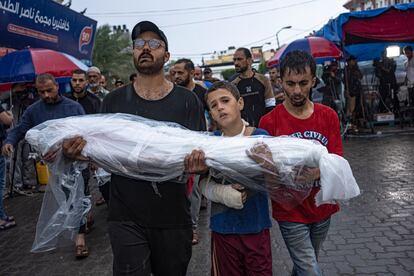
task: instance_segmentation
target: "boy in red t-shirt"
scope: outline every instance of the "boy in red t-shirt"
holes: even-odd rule
[[[313,102],[308,98],[315,81],[316,63],[310,55],[301,51],[294,51],[286,55],[281,64],[281,73],[282,85],[285,95],[285,101],[276,107],[261,119],[259,127],[265,129],[273,136],[287,135],[305,139],[316,140],[326,147],[330,153],[342,155],[343,153],[338,116],[334,110],[328,107]],[[284,240],[294,264],[292,275],[322,275],[317,259],[319,250],[327,235],[331,215],[339,210],[339,206],[335,204],[326,204],[316,207],[315,202],[315,195],[319,190],[318,181],[320,177],[319,168],[305,168],[297,178],[303,181],[316,181],[309,195],[304,201],[294,208],[280,202],[272,201],[273,218],[277,220]]]

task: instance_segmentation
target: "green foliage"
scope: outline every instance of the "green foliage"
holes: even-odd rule
[[[259,73],[264,74],[265,74],[267,70],[266,63],[267,62],[263,61],[259,64],[258,71]]]
[[[234,68],[229,68],[231,69],[226,69],[222,71],[221,70],[221,74],[224,80],[229,80],[229,78],[235,74],[236,74],[236,72]]]
[[[133,62],[131,42],[129,33],[121,32],[112,32],[110,25],[103,25],[98,28],[96,34],[92,61],[94,66],[97,66],[107,78],[108,84],[112,83],[116,79],[122,79],[126,84],[129,80],[129,75],[134,72],[136,72]]]

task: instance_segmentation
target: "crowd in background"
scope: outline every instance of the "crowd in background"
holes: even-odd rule
[[[0,157],[0,190],[9,187],[8,191],[29,195],[40,190],[35,168],[39,158],[33,157],[30,147],[24,140],[25,133],[31,128],[47,120],[85,114],[124,112],[162,120],[174,121],[194,130],[209,130],[218,135],[230,136],[234,128],[241,127],[241,135],[292,135],[291,130],[311,128],[330,139],[329,151],[342,155],[342,146],[339,133],[339,120],[346,120],[357,126],[363,112],[363,96],[362,75],[355,56],[346,57],[346,64],[342,70],[337,60],[325,65],[320,79],[316,78],[316,66],[310,56],[300,53],[293,54],[278,68],[270,68],[268,74],[261,74],[253,68],[253,58],[249,49],[240,48],[235,51],[233,58],[236,74],[226,82],[214,77],[212,68],[195,66],[190,59],[178,59],[165,73],[163,67],[169,57],[167,40],[163,32],[150,22],[140,22],[133,31],[134,59],[139,74],[131,72],[129,84],[117,79],[113,84],[114,91],[110,92],[105,77],[97,67],[90,67],[88,71],[74,70],[71,79],[71,93],[59,94],[59,85],[52,75],[46,74],[38,76],[35,83],[21,83],[13,85],[11,98],[4,100],[0,110],[0,120],[2,128],[2,151],[4,156],[11,157],[7,165],[3,156]],[[97,206],[111,202],[109,229],[114,256],[114,274],[125,274],[124,259],[134,266],[139,266],[133,258],[146,259],[148,253],[135,248],[130,250],[136,255],[125,252],[124,243],[135,239],[128,236],[128,229],[149,235],[138,240],[144,240],[155,247],[149,252],[158,254],[148,270],[161,274],[176,269],[178,275],[184,275],[192,250],[177,243],[186,243],[187,230],[178,230],[174,235],[158,229],[178,229],[177,222],[160,213],[165,206],[151,201],[155,190],[159,193],[183,197],[165,186],[181,185],[183,180],[173,180],[175,184],[141,187],[137,188],[136,180],[114,175],[111,180],[99,187],[102,196],[93,200]],[[228,260],[228,264],[237,265],[240,260],[233,263],[232,257],[239,253],[246,256],[251,252],[261,252],[263,259],[250,269],[263,269],[263,275],[271,275],[271,257],[268,230],[271,226],[266,197],[262,200],[249,198],[247,202],[256,202],[257,211],[252,207],[249,212],[231,214],[219,211],[236,225],[238,221],[237,214],[250,222],[233,232],[218,217],[212,216],[213,248],[218,247],[212,257],[214,269],[230,272],[234,268],[217,259]],[[322,210],[308,204],[303,210],[292,213],[303,232],[315,230],[302,228],[312,224],[322,235],[306,245],[305,254],[291,243],[292,224],[285,221],[291,210],[275,211],[273,215],[279,223],[294,264],[294,273],[312,270],[317,276],[321,273],[316,261],[318,252],[329,227],[329,217],[339,209],[335,204]],[[199,162],[191,175],[185,179],[190,206],[191,228],[191,244],[199,243],[198,218],[206,186],[200,185],[208,171],[200,160],[202,153],[194,153],[187,165]],[[385,55],[375,62],[375,74],[379,81],[379,93],[382,99],[379,112],[387,111],[398,90],[395,74],[395,62]],[[93,217],[89,214],[82,221],[75,239],[75,256],[80,259],[87,257],[89,253],[86,238],[93,224]],[[407,57],[407,81],[409,92],[409,105],[413,105],[414,64],[411,47],[405,47],[404,52]],[[137,213],[143,208],[122,190],[121,186],[127,188],[155,209],[160,208],[151,218]],[[65,154],[73,158],[81,158],[81,150],[86,143],[81,138],[64,145]],[[0,199],[0,230],[15,228],[17,219],[5,214]],[[82,173],[85,183],[85,195],[90,197],[88,184],[98,168],[91,163]],[[293,122],[308,118],[300,112],[314,113],[328,122],[311,123]],[[119,221],[128,221],[129,207],[134,208],[131,216],[146,224],[132,223],[127,225]],[[231,192],[237,191],[237,195],[248,197],[243,188],[232,184]],[[227,254],[223,253],[235,244],[243,245],[244,249]],[[227,126],[224,119],[234,115],[237,119],[235,125]],[[310,101],[317,93],[322,93],[321,105]],[[176,212],[181,216],[176,219],[184,226],[187,222],[186,215]],[[317,171],[309,171],[308,177],[317,180],[319,176]],[[239,235],[240,241],[230,240],[227,232]],[[52,163],[55,152],[41,158]],[[168,244],[175,248],[178,257],[173,259],[174,252],[168,251]],[[185,208],[184,203],[169,203],[178,209]],[[173,99],[165,97],[169,92],[175,94]],[[210,181],[224,183],[225,179],[214,179]],[[311,264],[304,261],[307,256],[311,256]],[[164,268],[153,266],[164,262]],[[181,103],[192,110],[189,114]],[[258,234],[253,240],[248,234]],[[157,106],[152,102],[165,101]],[[315,211],[312,218],[309,210]],[[249,243],[256,244],[249,248]],[[128,207],[122,206],[126,201]],[[303,213],[309,216],[302,218]]]

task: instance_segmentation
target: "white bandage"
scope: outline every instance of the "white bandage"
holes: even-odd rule
[[[199,185],[202,193],[206,198],[214,202],[223,204],[229,208],[240,209],[244,208],[242,200],[242,193],[235,189],[230,185],[218,184],[209,177],[201,180]]]

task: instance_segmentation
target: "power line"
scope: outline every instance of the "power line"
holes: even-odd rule
[[[175,53],[171,53],[171,56],[176,57],[202,57],[207,55],[199,54],[189,54]]]
[[[300,31],[300,32],[288,37],[288,38],[284,40],[289,40],[303,34],[311,31],[316,27],[328,21],[324,20],[320,22],[307,29],[300,29],[290,28],[293,30]],[[262,42],[269,39],[275,38],[275,35],[270,35],[270,36],[263,38],[259,40],[242,45],[242,47],[245,47]]]
[[[163,28],[166,28],[182,26],[189,25],[204,23],[223,20],[231,19],[236,17],[252,15],[271,12],[278,10],[285,9],[293,7],[318,1],[321,1],[319,0],[308,0],[310,1],[306,1],[294,4],[284,6],[271,9],[262,10],[260,11],[252,12],[241,14],[223,17],[215,18],[204,20],[189,22],[170,25],[165,25],[159,27]]]
[[[176,9],[158,10],[137,11],[121,12],[106,12],[88,13],[88,15],[93,15],[97,16],[102,15],[102,16],[107,15],[117,15],[121,16],[128,15],[154,15],[154,13],[169,13],[194,11],[201,10],[205,11],[206,10],[224,8],[234,8],[239,6],[243,6],[256,4],[260,3],[261,4],[265,2],[272,2],[276,0],[256,0],[254,1],[250,1],[238,3],[226,4],[217,5],[209,6],[205,6],[185,8]]]
[[[270,35],[272,36],[269,36],[265,38],[252,42],[242,45],[241,47],[245,47],[255,44],[262,42],[266,40],[271,39],[275,37],[275,35]]]
[[[94,15],[93,17],[117,18],[121,17],[124,18],[130,17],[145,16],[161,17],[165,16],[166,17],[171,16],[188,15],[189,11],[181,11],[183,12],[166,13],[162,13],[156,14],[158,13],[144,14],[142,15],[138,14],[129,14],[121,15],[117,14],[113,15],[105,15],[107,14],[99,15]],[[192,15],[205,13],[209,13],[219,11],[223,11],[231,9],[233,10],[237,8],[247,7],[250,5],[239,5],[241,6],[234,7],[214,8],[206,10],[201,10],[191,11]]]
[[[316,27],[328,21],[326,20],[324,20],[320,22],[307,29],[303,30],[301,28],[301,32],[288,37],[284,40],[287,41],[298,36],[311,31]],[[172,53],[171,55],[177,57],[175,56],[184,57],[186,56],[191,57],[203,57],[208,55],[212,53],[205,54],[207,53],[201,54],[203,53],[195,54],[197,53],[189,54],[178,54]],[[241,46],[241,47],[245,47],[262,42],[266,40],[271,39],[275,37],[275,35],[271,35],[269,36],[253,42],[247,43]]]

